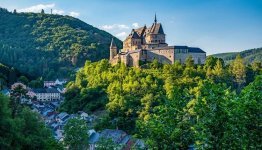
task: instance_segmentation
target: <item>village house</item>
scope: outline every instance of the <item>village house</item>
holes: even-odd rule
[[[169,46],[166,42],[165,34],[161,23],[158,23],[156,16],[154,22],[151,27],[147,27],[146,25],[142,27],[137,29],[133,29],[126,39],[124,40],[123,45],[123,49],[119,50],[118,49],[113,39],[112,39],[110,47],[110,64],[114,65],[120,62],[128,66],[134,66],[138,67],[147,62],[152,62],[154,59],[161,63],[166,64],[173,64],[177,61],[184,64],[187,57],[192,56],[195,64],[204,64],[206,59],[206,52],[201,49],[196,47],[180,46]]]
[[[6,88],[0,91],[0,93],[1,93],[6,96],[10,97],[10,90]]]
[[[111,140],[116,144],[123,147],[123,149],[128,149],[128,150],[136,148],[139,149],[144,149],[145,147],[145,145],[143,141],[142,140],[133,138],[131,135],[129,135],[125,132],[121,130],[108,129],[104,129],[101,133],[96,132],[93,130],[89,130],[89,149],[91,150],[95,150],[96,144],[99,141],[103,139],[108,140],[110,139]]]
[[[40,89],[33,89],[33,91],[35,94],[37,100],[40,101],[49,101],[60,100],[61,96],[60,97],[60,93],[57,89],[53,88],[42,88]]]
[[[63,80],[59,79],[61,80],[57,79],[54,81],[44,81],[44,87],[50,87],[54,86],[61,85],[65,84],[67,81],[68,80]]]
[[[13,91],[16,87],[20,86],[24,89],[28,88],[26,86],[25,84],[24,86],[24,84],[20,82],[18,82],[14,83],[12,86],[11,84],[11,88]]]

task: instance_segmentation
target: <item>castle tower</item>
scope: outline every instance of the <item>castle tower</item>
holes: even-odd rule
[[[167,44],[165,42],[165,34],[163,29],[161,23],[158,23],[157,21],[157,17],[155,13],[154,20],[154,21],[151,27],[147,29],[146,37],[146,41],[147,45],[149,48],[162,47],[167,46]]]
[[[110,49],[110,60],[114,58],[114,56],[118,55],[117,54],[117,47],[115,43],[113,37],[111,42]]]

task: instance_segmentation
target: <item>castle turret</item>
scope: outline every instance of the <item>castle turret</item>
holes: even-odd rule
[[[111,42],[110,49],[110,60],[114,58],[117,54],[117,47],[115,43],[113,37]]]

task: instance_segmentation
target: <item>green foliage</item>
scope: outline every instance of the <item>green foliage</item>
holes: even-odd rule
[[[240,93],[234,91],[241,90],[250,83],[258,85],[257,81],[253,82],[255,77],[261,75],[261,66],[255,63],[254,67],[248,66],[249,70],[244,70],[243,73],[250,72],[241,78],[249,80],[240,87],[235,86],[236,82],[231,80],[235,78],[235,74],[230,73],[231,67],[224,65],[223,60],[217,58],[209,57],[206,65],[193,65],[192,61],[189,57],[187,64],[183,65],[179,63],[162,65],[155,61],[148,63],[146,68],[127,67],[123,64],[118,64],[112,67],[107,60],[103,60],[93,63],[87,61],[82,69],[77,73],[75,81],[68,84],[68,90],[64,104],[63,111],[71,111],[74,106],[74,112],[82,109],[84,103],[86,108],[92,104],[87,101],[96,102],[100,96],[92,96],[92,90],[102,91],[104,96],[108,98],[103,104],[106,114],[98,122],[95,128],[99,130],[106,128],[118,128],[145,140],[149,147],[153,149],[187,149],[192,146],[202,149],[240,149],[244,148],[248,149],[255,146],[248,144],[252,141],[259,142],[245,135],[247,132],[254,129],[249,128],[251,125],[244,121],[244,112],[251,111],[248,117],[257,119],[257,123],[261,121],[253,115],[253,109],[261,113],[261,109],[248,108],[241,105],[239,99],[243,99]],[[252,94],[248,99],[257,98]],[[254,130],[254,136],[258,136],[258,132]],[[260,89],[248,88],[253,91]],[[238,144],[243,142],[244,145]],[[88,97],[85,99],[81,98]]]
[[[22,110],[22,105],[20,105],[20,103],[22,98],[26,98],[26,96],[27,90],[22,87],[23,86],[19,85],[18,86],[11,90],[10,98],[11,102],[10,100],[10,106],[12,111],[11,115],[12,113],[12,118],[15,118]]]
[[[82,150],[87,149],[88,145],[88,137],[89,137],[88,133],[88,129],[87,125],[85,121],[81,119],[76,118],[74,119],[69,119],[64,128],[64,132],[65,136],[64,141],[65,146],[69,148],[69,149],[76,150]]]
[[[11,112],[13,112],[12,108],[9,107],[9,99],[0,94],[0,145],[0,149],[30,149],[28,150],[35,149],[62,149],[54,139],[49,129],[45,127],[44,123],[39,120],[41,120],[38,114],[34,113],[28,108],[23,108],[18,112],[14,118],[11,117]]]
[[[246,65],[245,67],[244,62],[240,55],[238,55],[234,61],[230,64],[230,71],[232,74],[236,83],[238,84],[238,87],[240,88],[241,85],[246,82],[245,77],[246,79]],[[239,89],[237,89],[239,90],[241,89]]]
[[[244,137],[242,142],[244,147],[247,149],[262,149],[261,136],[262,125],[261,127],[262,119],[261,120],[262,107],[262,76],[260,75],[261,76],[257,76],[254,82],[250,84],[242,90],[238,104],[239,106],[237,111],[241,117],[236,123],[237,123],[241,125],[243,130],[240,131],[242,137]]]
[[[15,82],[16,81],[17,81],[19,76],[23,76],[22,75],[20,72],[13,68],[11,68],[7,66],[0,63],[0,90],[4,88],[5,87],[9,86]],[[24,78],[25,77],[26,79],[25,75],[24,77],[21,78]]]
[[[246,64],[250,64],[257,61],[257,62],[261,62],[262,60],[262,48],[257,48],[255,49],[246,50],[244,51],[240,52],[224,53],[211,55],[214,57],[220,58],[224,60],[225,62],[225,63],[229,64],[232,61],[238,56],[236,55],[240,55],[244,60]]]
[[[78,19],[68,16],[40,13],[11,13],[1,8],[0,17],[0,31],[5,31],[0,33],[0,61],[8,65],[16,68],[23,73],[36,76],[37,77],[42,76],[48,79],[54,79],[58,77],[68,77],[73,73],[76,68],[83,66],[86,60],[96,61],[102,58],[109,58],[109,47],[111,39],[113,36],[106,32],[98,29],[81,21]],[[120,49],[121,41],[114,38],[114,39]]]
[[[26,85],[28,84],[29,80],[26,78],[28,77],[22,76],[21,75],[18,79],[18,81]]]
[[[109,138],[109,139],[104,138],[100,138],[98,142],[96,144],[96,148],[94,149],[99,150],[119,150],[123,149],[123,146],[119,145],[114,142],[113,141],[113,140]]]

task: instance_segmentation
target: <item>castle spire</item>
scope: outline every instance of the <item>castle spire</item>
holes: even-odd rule
[[[156,14],[155,12],[155,17],[154,22],[157,23],[157,19]]]

